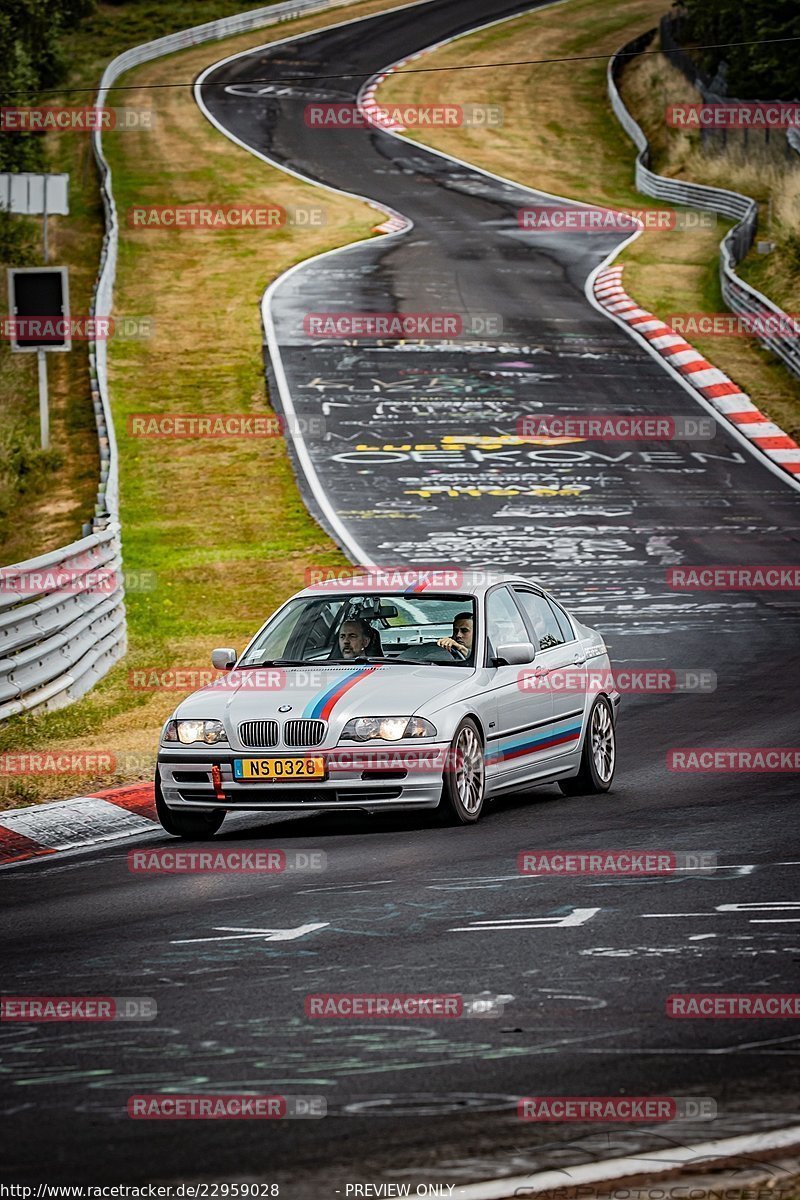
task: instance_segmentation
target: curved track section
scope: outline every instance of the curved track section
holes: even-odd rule
[[[790,746],[798,740],[793,699],[800,658],[791,630],[798,611],[794,593],[674,594],[664,583],[668,566],[696,562],[797,563],[796,495],[724,428],[707,445],[515,444],[516,419],[532,411],[699,413],[698,405],[677,379],[584,297],[585,281],[614,246],[521,236],[515,210],[537,196],[379,131],[314,133],[302,121],[308,92],[295,81],[288,96],[244,90],[242,80],[277,74],[306,76],[316,93],[321,75],[352,73],[335,91],[350,100],[384,63],[524,6],[486,0],[435,0],[242,55],[210,69],[200,86],[203,103],[219,126],[260,155],[332,187],[362,194],[414,220],[411,231],[340,251],[295,269],[271,289],[274,348],[297,412],[327,418],[330,438],[302,446],[309,498],[355,557],[513,567],[542,577],[610,637],[615,662],[713,669],[719,674],[716,693],[624,698],[620,722],[620,762],[613,792],[599,800],[559,797],[552,788],[499,801],[476,828],[436,829],[411,816],[230,816],[217,840],[221,846],[326,851],[325,875],[132,876],[125,847],[11,867],[4,875],[5,991],[20,994],[149,995],[159,1004],[152,1025],[2,1026],[10,1083],[2,1112],[9,1145],[0,1176],[59,1182],[275,1181],[289,1200],[336,1199],[351,1184],[440,1185],[439,1194],[502,1174],[514,1183],[533,1172],[788,1126],[797,1110],[796,1021],[671,1020],[664,1013],[668,994],[692,991],[788,993],[796,989],[798,869],[796,775],[674,775],[665,768],[669,746]],[[500,313],[503,337],[424,346],[313,343],[301,333],[305,311],[382,309]],[[515,1097],[535,1095],[654,1095],[713,1098],[718,1118],[632,1126],[522,1123]],[[128,1096],[164,1092],[323,1095],[329,1108],[325,1121],[128,1121]],[[507,997],[499,1019],[441,1021],[307,1020],[307,993],[480,993]],[[719,865],[662,878],[520,876],[516,856],[535,847],[713,851]],[[141,844],[169,843],[155,830]]]
[[[619,236],[580,238],[522,232],[516,219],[519,208],[553,202],[553,197],[501,180],[379,129],[309,129],[303,115],[310,100],[351,101],[386,63],[530,5],[439,0],[236,56],[206,71],[196,87],[202,106],[221,130],[262,157],[328,187],[367,197],[412,220],[413,229],[326,254],[291,271],[269,289],[264,309],[273,360],[294,408],[300,417],[324,416],[327,434],[297,446],[312,507],[355,560],[382,564],[443,562],[511,569],[541,577],[608,633],[629,629],[631,605],[648,629],[719,627],[721,608],[732,626],[753,615],[737,598],[715,596],[711,604],[668,591],[664,572],[669,565],[707,562],[710,544],[720,561],[739,561],[747,543],[757,543],[763,561],[786,562],[784,530],[795,522],[796,496],[722,426],[709,441],[654,443],[573,442],[556,445],[518,438],[519,418],[538,413],[633,413],[679,417],[703,415],[696,398],[586,300],[588,275],[615,249]],[[303,331],[308,313],[337,312],[454,312],[481,331],[487,318],[503,332],[421,344],[314,340]],[[241,81],[291,77],[289,97],[279,87]]]

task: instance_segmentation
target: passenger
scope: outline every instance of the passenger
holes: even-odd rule
[[[469,612],[463,612],[456,615],[453,622],[453,631],[451,637],[444,637],[438,640],[437,645],[465,659],[469,656],[472,650],[473,638],[473,615]]]

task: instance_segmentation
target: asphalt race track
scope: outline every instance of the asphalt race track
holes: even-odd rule
[[[438,0],[249,54],[214,69],[202,83],[202,101],[215,121],[246,145],[312,179],[382,202],[415,222],[409,233],[372,241],[301,267],[276,288],[271,306],[283,364],[299,416],[325,416],[327,437],[307,438],[309,456],[347,542],[378,563],[444,563],[509,569],[543,579],[569,607],[606,634],[615,664],[702,668],[718,675],[714,692],[623,698],[618,776],[609,797],[566,799],[554,787],[497,802],[476,827],[444,829],[419,815],[230,816],[217,845],[322,851],[328,869],[280,875],[159,876],[130,873],[126,859],[132,843],[4,871],[4,993],[154,997],[157,1020],[103,1025],[3,1025],[5,1152],[1,1180],[69,1182],[275,1181],[290,1198],[334,1197],[355,1181],[460,1184],[792,1124],[796,1116],[798,1023],[787,1020],[677,1020],[665,1015],[666,998],[675,992],[786,993],[796,990],[800,915],[797,783],[794,774],[675,774],[665,767],[670,747],[796,745],[797,603],[793,592],[678,593],[666,587],[666,569],[677,564],[798,563],[797,494],[721,428],[710,442],[550,445],[513,442],[518,418],[536,411],[702,415],[698,403],[625,333],[586,301],[584,280],[615,245],[605,234],[587,240],[521,233],[515,212],[538,199],[377,130],[313,131],[302,120],[308,91],[347,101],[383,66],[452,34],[531,6],[484,0]],[[442,311],[499,316],[503,333],[416,348],[315,342],[303,334],[304,313],[334,311]],[[125,1111],[131,1094],[250,1091],[326,1098],[327,1118],[278,1121],[135,1121]],[[712,1098],[719,1116],[652,1125],[540,1124],[517,1119],[520,1095],[616,1095]],[[718,867],[647,879],[521,877],[516,855],[541,848],[713,851]],[[303,1014],[308,993],[483,993],[506,997],[499,1017],[445,1020],[311,1020]],[[236,83],[266,75],[293,77],[289,96]],[[318,78],[350,73],[328,90]],[[435,450],[383,450],[407,444]]]

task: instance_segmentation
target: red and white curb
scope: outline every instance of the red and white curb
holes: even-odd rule
[[[384,222],[373,227],[373,232],[390,233],[400,232],[410,227],[410,222],[399,216],[392,216]]]
[[[110,789],[91,795],[19,809],[0,812],[0,867],[65,851],[161,830],[156,816],[153,783]]]
[[[430,46],[388,67],[381,73],[371,79],[360,94],[357,101],[360,110],[371,124],[378,128],[395,132],[405,132],[405,127],[400,122],[389,119],[384,115],[386,110],[376,101],[377,90],[386,79],[407,63],[422,57],[434,48]],[[406,218],[397,215],[374,227],[373,232],[393,233],[412,228],[412,222]]]
[[[371,124],[383,129],[404,132],[406,127],[400,122],[390,119],[385,115],[386,111],[376,100],[377,89],[391,75],[407,64],[431,53],[438,46],[429,46],[385,68],[382,72],[370,79],[366,86],[359,95],[357,103],[359,108]]]
[[[405,127],[399,122],[389,119],[383,115],[385,111],[376,101],[376,92],[378,87],[395,68],[390,68],[388,74],[381,74],[373,80],[362,94],[359,103],[359,108],[370,123],[382,129],[403,131]]]
[[[636,304],[621,285],[623,265],[617,265],[598,272],[594,282],[594,294],[600,305],[623,321],[638,334],[705,399],[755,447],[780,468],[793,476],[800,476],[800,446],[752,403],[748,395],[659,318]]]

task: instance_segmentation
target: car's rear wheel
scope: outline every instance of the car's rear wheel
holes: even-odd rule
[[[465,718],[457,728],[450,747],[448,761],[444,772],[442,795],[439,808],[449,824],[471,824],[477,822],[482,812],[485,796],[485,769],[483,743],[477,724],[470,718]]]
[[[612,711],[609,701],[601,695],[595,701],[590,714],[578,774],[574,777],[559,781],[559,787],[565,795],[595,794],[608,792],[613,780],[616,764],[616,737]]]
[[[207,840],[214,836],[221,826],[226,815],[224,810],[204,810],[184,812],[169,809],[163,799],[158,772],[155,781],[155,804],[158,818],[165,831],[174,836],[195,840]]]

